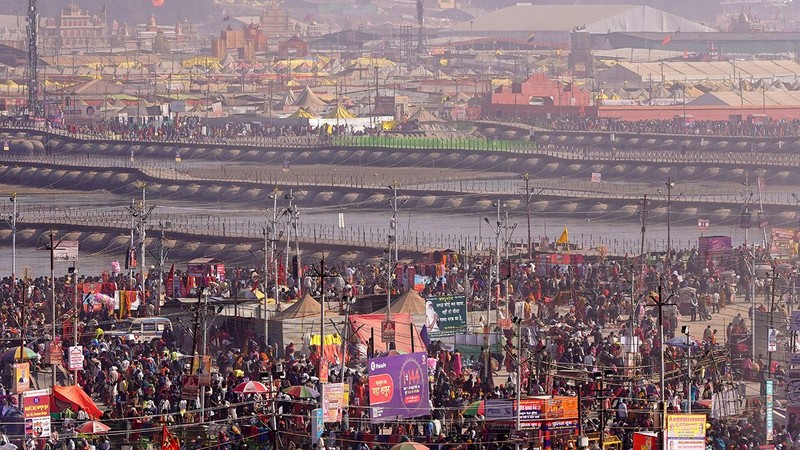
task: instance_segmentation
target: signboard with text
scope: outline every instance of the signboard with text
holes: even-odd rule
[[[519,419],[520,429],[525,430],[541,429],[541,423],[544,419],[545,405],[545,400],[543,399],[531,398],[533,399],[521,399],[517,412],[519,415]]]
[[[72,371],[83,370],[84,355],[83,354],[83,346],[70,346],[68,350],[68,370]]]
[[[430,414],[428,373],[427,368],[427,353],[419,352],[409,354],[375,358],[369,360],[369,375],[368,384],[370,400],[370,413],[372,421],[377,423],[406,418],[412,418]]]
[[[462,295],[449,295],[445,296],[426,297],[426,324],[428,335],[431,339],[438,339],[444,337],[448,337],[466,332],[467,315],[466,296]]]
[[[28,391],[23,394],[23,411],[25,423],[25,431],[26,435],[36,438],[45,437],[50,437],[51,433],[50,410],[50,389],[42,389],[38,390]]]
[[[340,383],[324,383],[322,386],[322,401],[323,419],[325,423],[337,423],[341,421],[343,408],[346,408],[344,390],[344,384]]]
[[[667,448],[675,450],[705,450],[706,418],[706,414],[667,414],[667,428],[666,432]]]

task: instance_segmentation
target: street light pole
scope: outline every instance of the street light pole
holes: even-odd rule
[[[522,193],[526,205],[527,227],[527,236],[528,258],[530,260],[533,254],[532,250],[531,227],[531,206],[530,206],[533,195],[530,188],[530,178],[529,173],[525,172],[522,177],[525,183],[524,191]]]
[[[669,176],[666,181],[667,193],[667,253],[666,262],[668,266],[671,266],[671,252],[672,248],[671,241],[671,209],[672,197],[671,193],[672,189],[675,185],[674,180],[673,182]],[[667,273],[669,273],[669,267],[667,267]]]
[[[12,204],[12,214],[10,218],[10,222],[12,231],[12,268],[11,272],[12,277],[11,290],[10,294],[12,299],[15,298],[16,280],[16,244],[17,222],[18,215],[17,212],[17,200],[16,202],[17,195],[15,191],[11,193],[10,200]]]
[[[687,362],[687,413],[691,414],[692,410],[692,387],[691,364],[691,353],[690,334],[690,330],[689,326],[683,326],[681,332],[686,336]]]
[[[502,222],[501,221],[501,202],[498,198],[493,204],[496,208],[496,222],[494,227],[487,216],[483,219],[495,233],[495,251],[493,269],[492,291],[490,292],[487,303],[485,331],[486,356],[485,357],[485,376],[488,381],[491,371],[490,365],[491,363],[490,340],[491,322],[490,318],[492,306],[492,298],[494,295],[494,289],[499,290],[500,281],[499,276],[500,250],[500,238]]]

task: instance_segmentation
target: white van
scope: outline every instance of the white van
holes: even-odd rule
[[[114,330],[108,333],[115,337],[120,336],[129,341],[141,342],[143,341],[152,342],[161,339],[164,331],[168,330],[172,331],[173,329],[170,319],[163,317],[147,317],[143,318],[136,318],[129,320],[125,320],[117,323]]]

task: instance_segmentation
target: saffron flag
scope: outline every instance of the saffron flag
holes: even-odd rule
[[[563,232],[556,242],[558,244],[565,244],[569,242],[568,230],[567,229],[565,225]]]
[[[162,425],[162,439],[161,450],[180,450],[180,444],[177,438],[170,433],[166,426],[167,425]]]
[[[175,264],[173,263],[169,272],[166,279],[166,288],[165,293],[167,297],[173,297],[174,295],[175,268]]]

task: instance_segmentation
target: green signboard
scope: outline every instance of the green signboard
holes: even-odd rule
[[[443,337],[447,337],[466,332],[467,316],[467,304],[465,295],[448,295],[444,296],[426,297],[426,325],[429,338],[435,340]]]

